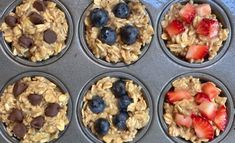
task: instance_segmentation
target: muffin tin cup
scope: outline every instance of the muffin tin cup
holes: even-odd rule
[[[122,72],[109,72],[97,76],[89,81],[84,87],[81,92],[79,98],[77,105],[77,111],[78,123],[81,128],[83,132],[92,142],[101,143],[103,142],[97,138],[91,131],[91,130],[87,128],[83,125],[81,112],[83,105],[83,99],[86,94],[89,89],[90,91],[91,86],[95,84],[101,79],[105,77],[115,77],[117,78],[130,80],[134,81],[134,83],[141,86],[142,87],[142,91],[144,95],[144,98],[147,104],[149,109],[149,113],[150,119],[147,125],[143,128],[139,130],[132,142],[137,142],[147,133],[148,129],[151,124],[153,117],[153,105],[152,101],[151,96],[146,88],[143,83],[133,76],[129,74]]]
[[[210,81],[216,84],[216,86],[222,90],[221,95],[225,97],[227,97],[226,108],[227,106],[228,117],[228,121],[227,125],[225,129],[219,136],[214,138],[210,143],[217,143],[223,140],[232,128],[234,119],[234,106],[232,97],[229,91],[223,83],[218,79],[208,74],[206,74],[198,72],[194,72],[190,73],[186,73],[178,76],[173,79],[169,82],[168,83],[163,90],[160,97],[159,96],[158,107],[158,116],[160,123],[161,127],[167,137],[174,142],[181,143],[187,143],[187,141],[179,137],[174,137],[169,135],[168,132],[168,126],[165,122],[164,117],[163,119],[164,109],[164,105],[165,99],[167,92],[171,90],[172,86],[172,82],[179,78],[191,76],[195,77],[200,79],[200,81],[205,82]]]
[[[93,5],[93,3],[90,3],[88,0],[87,3],[88,6],[82,15],[82,16],[79,23],[78,30],[79,36],[78,36],[80,41],[82,45],[82,47],[84,51],[91,60],[96,63],[102,66],[104,66],[114,68],[118,68],[125,67],[130,65],[134,65],[136,63],[143,57],[150,47],[151,47],[154,36],[155,35],[153,35],[150,43],[144,46],[143,45],[141,49],[141,53],[138,57],[137,61],[135,61],[129,64],[126,64],[123,62],[114,63],[110,62],[110,63],[108,62],[104,59],[96,58],[92,51],[87,43],[85,36],[85,27],[86,29],[84,22],[90,11]],[[149,24],[152,25],[152,26],[154,30],[154,24],[153,26],[152,18],[148,10],[146,8],[146,13],[148,14],[150,22]]]
[[[69,93],[69,92],[65,85],[59,80],[55,77],[47,73],[42,72],[38,72],[34,71],[36,72],[27,72],[17,75],[11,79],[7,82],[2,90],[1,89],[0,95],[2,96],[3,93],[6,87],[25,77],[28,77],[41,76],[46,78],[52,82],[60,88],[63,93]],[[0,123],[0,128],[1,132],[4,137],[6,141],[13,143],[19,143],[19,141],[16,137],[12,136],[9,135],[6,130],[6,125],[5,127],[4,123]],[[71,121],[72,113],[72,107],[73,107],[71,98],[70,98],[68,103],[68,107],[67,116],[69,120],[70,121]],[[58,138],[51,141],[49,142],[54,142],[59,141],[60,137],[63,136],[64,132],[66,132],[67,129],[70,124],[70,123],[65,127],[64,131],[60,132]],[[2,142],[1,140],[0,142]]]
[[[64,7],[63,3],[58,0],[51,0],[56,3],[58,8],[62,10],[65,14],[69,28],[68,31],[67,39],[65,42],[65,47],[58,55],[54,55],[49,58],[49,59],[41,61],[42,62],[33,62],[29,60],[22,57],[16,56],[13,55],[12,50],[11,44],[7,43],[4,38],[3,34],[0,34],[0,43],[2,44],[4,51],[9,58],[14,61],[23,65],[27,66],[36,67],[43,66],[51,64],[55,62],[63,56],[69,48],[73,38],[73,31],[74,33],[73,27],[73,23],[72,18],[69,12],[65,6]],[[17,6],[22,3],[22,0],[15,0],[4,12],[3,16],[1,17],[0,22],[3,22],[5,17],[11,12],[15,10],[16,6]]]
[[[173,61],[180,65],[190,68],[200,68],[207,67],[216,63],[217,62],[224,56],[228,49],[230,45],[232,37],[232,26],[230,18],[229,18],[227,10],[220,5],[220,4],[215,1],[211,0],[194,0],[195,3],[206,3],[210,4],[212,11],[217,17],[218,21],[222,23],[223,27],[224,28],[228,28],[230,32],[229,33],[228,38],[224,43],[223,41],[223,45],[218,52],[218,56],[217,54],[213,59],[209,60],[206,60],[202,63],[190,63],[181,59],[173,54],[170,50],[166,45],[166,43],[161,37],[162,32],[163,34],[163,29],[161,25],[161,22],[164,18],[165,14],[169,11],[171,6],[176,3],[180,3],[184,4],[190,1],[188,0],[171,0],[164,8],[163,12],[160,15],[159,21],[157,23],[157,32],[158,40],[160,44],[162,49],[169,58]]]

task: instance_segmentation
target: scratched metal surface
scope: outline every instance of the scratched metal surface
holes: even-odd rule
[[[213,64],[208,66],[197,68],[183,66],[173,61],[165,54],[160,45],[157,36],[158,32],[157,28],[160,15],[166,5],[172,1],[166,0],[141,0],[146,5],[151,18],[155,30],[155,34],[149,48],[141,59],[137,62],[128,66],[119,67],[105,66],[91,59],[84,50],[85,46],[81,44],[79,29],[80,25],[79,24],[83,13],[91,2],[91,0],[60,0],[68,10],[72,18],[73,32],[72,41],[67,51],[56,61],[52,63],[35,67],[20,63],[7,54],[3,40],[2,34],[0,34],[0,87],[1,91],[9,80],[18,75],[26,72],[26,75],[33,71],[47,73],[59,79],[67,88],[71,96],[72,103],[72,107],[69,109],[72,113],[71,121],[67,129],[56,142],[61,143],[89,143],[94,142],[83,132],[82,127],[78,120],[79,112],[79,100],[80,94],[87,83],[87,82],[101,74],[109,72],[121,72],[129,74],[138,79],[146,88],[150,94],[153,105],[153,109],[152,120],[148,129],[144,136],[135,142],[144,143],[174,143],[173,139],[168,136],[164,131],[164,129],[159,119],[161,115],[159,114],[162,110],[160,104],[163,99],[162,94],[167,84],[176,77],[185,73],[193,73],[198,76],[207,79],[215,79],[211,77],[216,77],[216,81],[221,82],[227,89],[231,96],[229,102],[231,107],[230,114],[230,118],[233,119],[235,111],[234,112],[235,84],[235,42],[234,38],[235,12],[235,0],[213,0],[217,3],[225,10],[230,20],[232,27],[231,35],[232,40],[228,49],[223,57]],[[218,138],[212,142],[232,143],[235,139],[234,121],[232,120],[230,124],[222,138]],[[0,0],[0,8],[1,22],[4,18],[6,9],[13,3],[20,1],[18,0]],[[11,142],[5,135],[5,131],[1,129],[0,139],[0,143]],[[212,0],[203,0],[206,2],[212,2]],[[182,140],[176,141],[179,142],[183,142]]]

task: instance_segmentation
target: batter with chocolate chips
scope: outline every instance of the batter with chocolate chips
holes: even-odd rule
[[[12,136],[17,138],[23,143],[34,143],[38,142],[42,143],[44,142],[48,142],[54,139],[58,138],[60,132],[64,130],[69,121],[67,117],[67,106],[69,98],[68,93],[63,93],[55,84],[43,77],[36,76],[38,77],[25,77],[11,85],[7,86],[0,98],[0,120],[6,127],[6,131]]]
[[[68,30],[68,24],[64,12],[61,11],[54,2],[50,1],[42,0],[23,0],[21,5],[17,6],[15,11],[6,16],[4,22],[0,26],[0,32],[2,30],[5,41],[10,44],[13,55],[25,58],[33,62],[38,62],[49,59],[49,58],[58,54],[66,47],[65,42],[67,38]]]

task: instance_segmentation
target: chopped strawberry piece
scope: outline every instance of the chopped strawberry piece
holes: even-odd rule
[[[184,26],[182,22],[178,20],[174,20],[170,23],[169,24],[166,28],[166,30],[170,37],[177,35],[185,31],[185,30]]]
[[[211,14],[211,8],[209,4],[200,4],[196,7],[196,11],[198,15],[204,17],[202,16],[207,16]]]
[[[207,139],[212,140],[214,137],[214,131],[213,127],[209,122],[208,120],[199,116],[193,115],[192,118],[193,122],[193,126],[196,134],[200,139]]]
[[[209,97],[207,97],[209,96],[204,93],[199,93],[195,96],[195,100],[197,104],[199,104],[205,101],[209,101],[210,102],[211,101]]]
[[[196,10],[193,4],[187,3],[189,4],[187,4],[180,10],[179,14],[183,20],[184,21],[188,24],[191,24],[194,19],[196,14]]]
[[[175,121],[178,126],[185,126],[189,128],[189,126],[190,128],[192,124],[192,120],[190,116],[187,116],[180,114],[177,113],[175,116]]]
[[[198,108],[201,114],[205,117],[211,120],[213,120],[215,117],[217,109],[217,107],[215,103],[207,101],[205,101],[201,103]]]
[[[192,45],[194,46],[190,46],[186,55],[186,59],[190,59],[197,60],[203,59],[208,53],[209,51],[209,47],[205,45]]]
[[[213,38],[217,36],[219,32],[219,25],[218,21],[211,19],[206,18],[202,19],[199,23],[197,27],[197,33],[201,35],[208,36],[209,38]]]
[[[220,106],[216,113],[216,115],[214,121],[214,122],[218,128],[222,131],[224,131],[225,128],[227,124],[227,114],[226,107],[225,106],[221,106],[221,108]]]
[[[182,90],[179,90],[175,91],[169,91],[167,94],[167,98],[169,103],[173,103],[177,101],[183,100],[184,99],[188,99],[192,98],[192,97],[188,91]]]
[[[202,86],[202,92],[208,95],[211,100],[218,96],[220,94],[221,90],[218,88],[217,88],[215,84],[211,82],[205,82],[207,83],[203,83]]]

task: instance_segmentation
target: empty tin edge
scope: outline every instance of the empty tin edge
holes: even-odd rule
[[[56,77],[48,73],[39,71],[27,71],[29,72],[24,72],[17,75],[13,77],[8,81],[6,83],[2,89],[1,88],[0,96],[2,96],[2,94],[6,88],[8,86],[25,77],[29,77],[40,76],[44,77],[49,80],[56,85],[57,85],[57,87],[61,89],[62,92],[67,93],[68,93],[70,97],[67,107],[68,107],[67,112],[67,116],[69,121],[68,125],[66,125],[64,130],[62,131],[60,131],[58,138],[57,138],[49,142],[52,143],[59,141],[59,140],[64,134],[67,130],[70,125],[70,124],[72,117],[73,113],[72,112],[73,104],[70,93],[67,87]],[[5,140],[5,141],[15,143],[19,143],[19,140],[14,137],[11,136],[7,133],[5,125],[1,122],[0,123],[0,133]]]
[[[94,142],[101,143],[103,142],[97,138],[90,130],[83,125],[81,111],[83,104],[83,98],[88,90],[90,90],[91,86],[96,83],[97,83],[97,81],[103,78],[108,76],[113,77],[126,79],[133,80],[134,82],[142,87],[142,92],[143,92],[145,96],[144,95],[145,100],[148,105],[149,110],[149,114],[150,118],[148,123],[146,126],[139,130],[135,137],[131,143],[137,142],[142,138],[143,138],[145,134],[149,131],[149,128],[152,123],[152,121],[154,117],[154,111],[152,98],[148,90],[144,84],[142,82],[132,75],[124,72],[114,71],[110,72],[107,72],[94,77],[89,80],[82,89],[82,90],[78,97],[76,109],[77,123],[83,134],[90,142]]]
[[[226,106],[229,113],[228,116],[229,116],[227,125],[225,131],[220,133],[220,135],[216,137],[211,141],[208,143],[216,143],[223,140],[229,133],[232,128],[232,126],[234,119],[234,113],[233,115],[234,110],[234,106],[232,97],[228,89],[227,88],[220,80],[213,76],[206,73],[198,72],[186,72],[188,73],[184,73],[172,78],[165,86],[162,91],[160,96],[158,98],[158,115],[159,123],[158,123],[161,127],[161,129],[164,133],[168,139],[174,142],[183,143],[190,143],[190,141],[187,141],[183,139],[184,138],[170,136],[168,133],[168,126],[165,122],[163,115],[164,110],[163,107],[166,93],[172,88],[172,82],[179,78],[190,76],[192,76],[196,78],[198,78],[202,81],[211,81],[215,83],[217,87],[219,87],[222,91],[222,95],[226,95],[227,99]]]
[[[58,55],[54,55],[49,58],[49,59],[41,61],[42,62],[33,62],[31,61],[18,56],[14,56],[11,49],[12,49],[6,41],[5,41],[3,32],[0,32],[0,41],[2,44],[4,53],[6,54],[8,58],[15,62],[23,65],[26,66],[36,67],[45,66],[53,63],[60,59],[68,50],[73,39],[73,29],[74,29],[72,17],[71,17],[70,13],[63,3],[58,0],[51,0],[56,3],[58,8],[62,11],[63,11],[67,20],[69,29],[68,28],[68,33],[67,38],[65,43],[65,47]],[[10,4],[5,10],[1,18],[0,22],[3,22],[5,17],[6,16],[16,8],[16,6],[17,6],[23,2],[20,0],[16,0]]]

